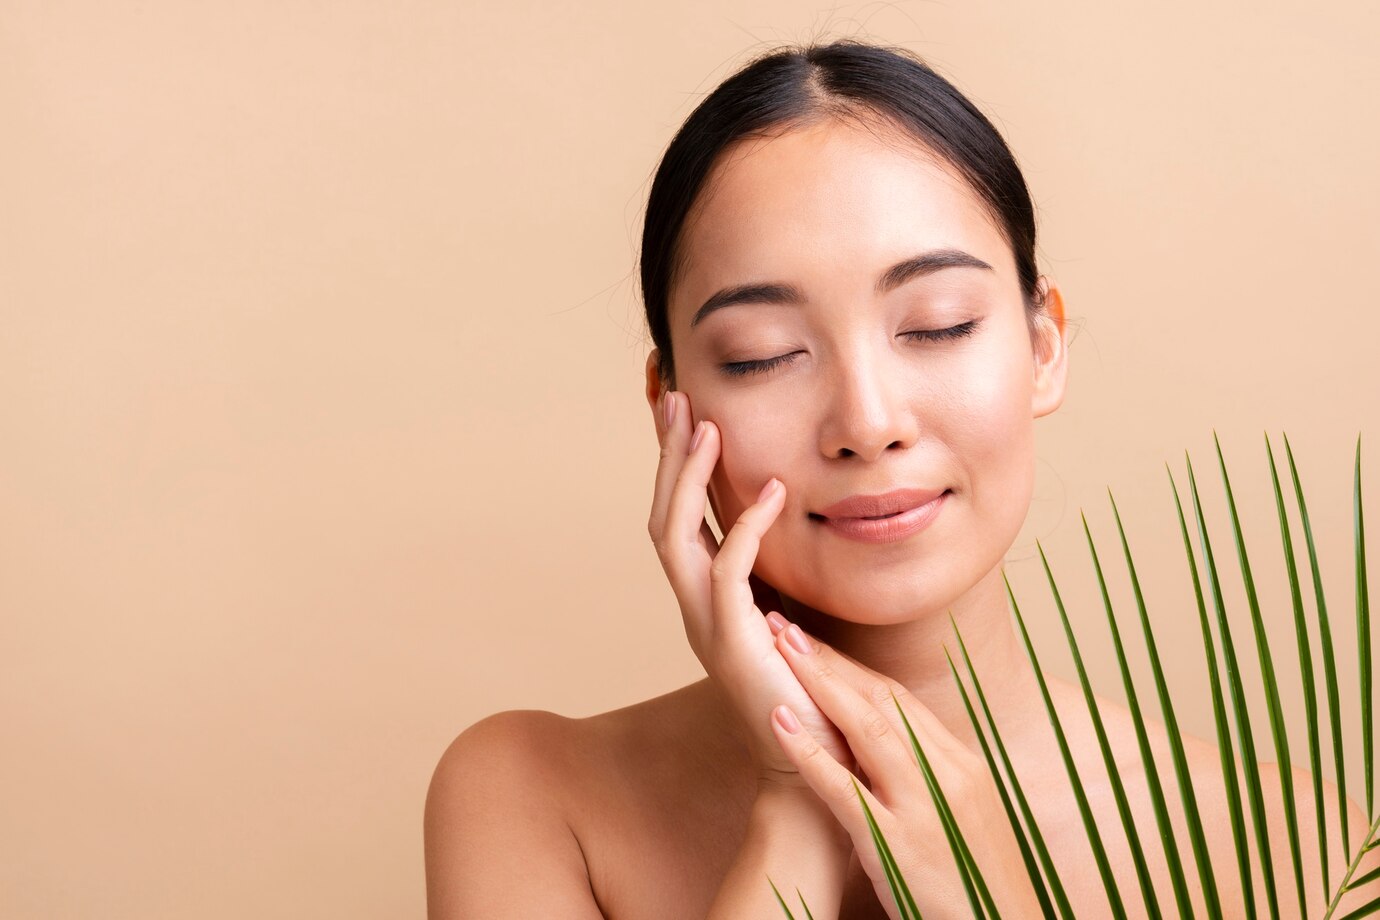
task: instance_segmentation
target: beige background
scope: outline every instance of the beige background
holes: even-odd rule
[[[1185,487],[1184,450],[1192,451],[1225,566],[1234,565],[1211,439],[1215,427],[1234,473],[1301,763],[1298,675],[1261,433],[1288,431],[1307,481],[1339,645],[1353,766],[1357,764],[1350,476],[1357,432],[1380,437],[1375,268],[1380,241],[1378,8],[1372,3],[1110,4],[1103,2],[804,3],[150,2],[6,2],[0,5],[0,910],[7,918],[359,917],[423,913],[421,813],[431,768],[454,734],[488,713],[519,707],[585,716],[668,691],[703,676],[644,530],[657,450],[640,383],[647,348],[635,283],[636,246],[650,173],[674,129],[704,94],[749,54],[781,41],[856,35],[916,49],[991,116],[1018,155],[1039,210],[1041,268],[1059,279],[1076,325],[1069,398],[1040,423],[1037,498],[1007,566],[1050,670],[1074,675],[1034,547],[1039,538],[1054,565],[1099,690],[1123,698],[1078,515],[1088,514],[1120,603],[1130,598],[1105,490],[1113,489],[1132,538],[1187,730],[1211,738],[1203,658],[1165,465]],[[1248,685],[1258,676],[1237,577],[1231,612]],[[1139,677],[1148,674],[1132,619],[1123,619]],[[1372,495],[1380,493],[1380,456],[1362,456]]]

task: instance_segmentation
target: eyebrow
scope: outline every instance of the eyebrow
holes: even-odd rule
[[[886,270],[878,277],[875,287],[877,294],[884,294],[914,278],[931,274],[946,268],[967,267],[993,271],[992,265],[962,250],[948,248],[927,251],[897,263]],[[710,297],[695,314],[690,323],[692,328],[712,313],[727,306],[751,303],[782,304],[801,304],[807,300],[799,288],[787,283],[770,282],[734,286],[722,289]]]

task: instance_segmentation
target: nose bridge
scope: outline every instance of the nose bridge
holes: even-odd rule
[[[874,342],[859,340],[837,353],[829,377],[826,416],[821,427],[821,450],[825,457],[833,458],[854,454],[868,460],[876,459],[891,445],[909,446],[916,438],[916,424],[901,370],[895,364],[895,356],[891,350]]]

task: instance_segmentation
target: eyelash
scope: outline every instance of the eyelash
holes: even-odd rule
[[[798,352],[756,361],[735,362],[723,364],[722,369],[725,374],[734,377],[765,373],[791,360]],[[978,320],[971,320],[952,327],[935,330],[920,330],[904,333],[905,336],[921,340],[948,340],[961,338],[971,334],[978,324]]]

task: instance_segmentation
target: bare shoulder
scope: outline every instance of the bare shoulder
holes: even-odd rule
[[[706,679],[662,695],[588,717],[572,718],[541,710],[512,710],[493,714],[471,725],[450,743],[435,768],[426,799],[424,830],[429,918],[549,915],[592,920],[608,916],[641,916],[670,890],[683,899],[696,897],[703,885],[704,853],[731,852],[751,804],[753,785],[747,753]],[[538,865],[541,888],[515,890],[514,878],[529,877]],[[657,882],[658,891],[643,890],[642,875]]]
[[[1339,888],[1348,871],[1348,855],[1354,859],[1370,828],[1371,821],[1349,793],[1343,802],[1337,783],[1320,776],[1321,808],[1325,832],[1329,879],[1326,892],[1321,889],[1319,837],[1317,827],[1319,802],[1314,790],[1313,774],[1305,768],[1294,766],[1289,772],[1300,842],[1300,853],[1309,907],[1326,905],[1329,896]],[[1285,809],[1283,779],[1277,763],[1263,761],[1260,765],[1262,792],[1265,802],[1277,883],[1292,895],[1294,888],[1292,882],[1279,882],[1281,875],[1292,879],[1293,867],[1288,838],[1288,817]],[[1380,880],[1373,880],[1349,891],[1341,898],[1334,916],[1343,916],[1380,897]],[[1349,881],[1353,882],[1380,868],[1380,850],[1370,850],[1362,855]],[[1346,846],[1341,831],[1341,811],[1344,807],[1347,817]]]
[[[477,782],[482,784],[510,782],[506,777],[521,777],[528,788],[524,800],[538,799],[550,803],[559,797],[551,783],[559,774],[552,766],[552,754],[558,759],[574,720],[544,710],[507,710],[484,717],[461,732],[445,749],[434,771],[428,793],[428,804],[459,790],[462,783]]]
[[[573,720],[547,711],[509,710],[483,718],[460,733],[446,748],[433,772],[425,803],[423,828],[429,918],[475,916],[510,917],[551,914],[587,920],[602,920],[590,886],[583,851],[565,816],[565,780]],[[541,884],[523,885],[514,879],[540,878]],[[523,865],[540,872],[513,871]]]
[[[1314,791],[1313,774],[1305,768],[1294,766],[1289,771],[1305,897],[1310,917],[1323,915],[1331,894],[1337,890],[1348,871],[1347,854],[1354,858],[1371,825],[1363,809],[1348,795],[1344,803],[1336,783],[1324,777],[1319,778],[1328,867],[1328,883],[1324,891],[1321,872],[1321,844],[1317,825],[1319,800]],[[1295,904],[1297,898],[1283,776],[1276,762],[1260,761],[1258,766],[1276,894],[1282,909]],[[1185,735],[1185,747],[1188,754],[1199,812],[1219,845],[1215,850],[1227,854],[1235,848],[1230,838],[1230,808],[1226,799],[1220,753],[1215,743]],[[1343,916],[1380,896],[1380,881],[1373,881],[1349,891],[1340,901],[1334,916]],[[1242,816],[1253,863],[1257,854],[1253,822],[1238,758]],[[1380,867],[1380,849],[1364,854],[1350,879],[1355,880]],[[1252,878],[1258,905],[1264,905],[1264,880],[1257,864]],[[1341,807],[1346,807],[1348,846],[1344,848],[1340,821]]]

